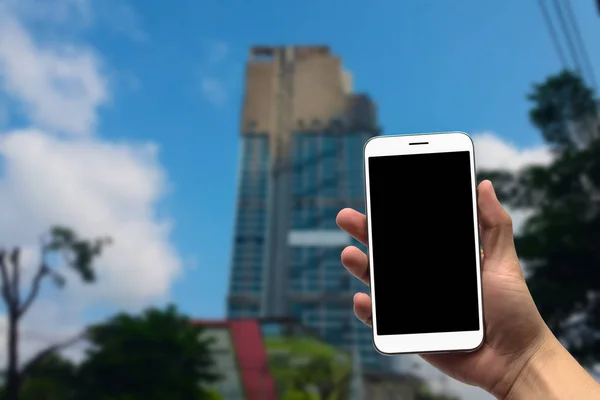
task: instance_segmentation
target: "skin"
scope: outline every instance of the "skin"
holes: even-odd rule
[[[478,207],[482,249],[482,276],[484,313],[486,332],[485,341],[478,351],[467,353],[428,354],[421,357],[446,374],[462,382],[480,387],[499,399],[567,399],[600,398],[600,386],[591,377],[573,358],[554,336],[542,319],[528,289],[515,249],[511,218],[498,201],[491,182],[485,181],[478,186]],[[367,223],[364,215],[352,209],[344,209],[337,215],[337,224],[346,232],[362,243],[367,244]],[[341,254],[342,263],[351,274],[368,285],[370,281],[367,255],[354,246],[348,246]],[[363,323],[372,326],[372,303],[370,297],[362,292],[354,295],[354,313]]]

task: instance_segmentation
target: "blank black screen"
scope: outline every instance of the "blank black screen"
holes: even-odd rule
[[[443,153],[374,157],[369,157],[370,219],[372,234],[373,275],[375,291],[377,334],[384,335],[468,331],[479,330],[476,260],[478,256],[475,245],[470,156],[469,151]]]

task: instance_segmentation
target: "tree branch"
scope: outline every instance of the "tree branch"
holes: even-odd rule
[[[10,260],[12,267],[12,279],[10,284],[11,286],[12,297],[16,310],[20,305],[20,266],[20,247],[15,247],[10,255]]]
[[[20,306],[18,313],[18,317],[22,317],[27,311],[39,293],[42,279],[47,275],[50,271],[46,263],[46,256],[49,251],[49,249],[43,238],[40,241],[40,247],[41,251],[39,265],[38,269],[34,277],[32,282],[30,291],[25,300]]]
[[[9,310],[12,310],[13,304],[9,287],[9,276],[6,263],[6,251],[0,249],[0,270],[2,282],[1,287],[2,296]]]
[[[18,311],[18,316],[20,317],[25,314],[37,296],[39,292],[41,285],[41,281],[48,273],[48,268],[42,260],[36,274],[33,279],[32,285],[29,293],[25,300]]]
[[[87,331],[83,331],[77,335],[63,342],[58,343],[47,348],[41,351],[29,361],[26,363],[21,371],[21,377],[22,379],[28,375],[33,369],[47,357],[55,353],[65,349],[75,344],[81,340],[87,337]]]

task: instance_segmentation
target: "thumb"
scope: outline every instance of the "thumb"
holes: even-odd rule
[[[496,195],[491,182],[487,180],[480,183],[478,190],[478,204],[480,231],[482,246],[486,261],[500,261],[519,262],[514,245],[514,241],[512,221],[511,217],[501,205]],[[507,264],[502,263],[492,263],[498,266]]]

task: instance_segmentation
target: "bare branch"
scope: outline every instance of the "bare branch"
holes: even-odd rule
[[[49,270],[43,260],[42,260],[37,271],[35,276],[34,276],[30,291],[26,299],[20,307],[18,311],[18,316],[20,317],[25,314],[39,293],[42,279],[48,274]]]
[[[12,299],[16,308],[20,307],[20,266],[20,247],[15,247],[10,255],[10,260],[12,267],[12,279],[10,285],[11,285]]]
[[[66,280],[65,276],[58,272],[54,270],[49,269],[48,272],[53,281],[55,285],[61,288],[65,286],[66,282]]]
[[[12,311],[13,304],[9,287],[9,276],[6,263],[6,251],[0,249],[0,271],[2,280],[1,287],[2,297],[3,297],[8,308]]]
[[[37,297],[39,293],[42,279],[49,273],[49,269],[46,263],[46,254],[50,251],[44,240],[44,237],[40,241],[40,259],[38,269],[33,279],[31,286],[30,291],[25,300],[20,306],[18,312],[18,317],[22,317],[27,311],[33,302]]]
[[[25,364],[21,372],[21,377],[23,378],[32,371],[33,368],[40,363],[47,357],[69,347],[86,338],[87,336],[87,331],[84,331],[66,341],[55,344],[41,351],[29,361]]]

